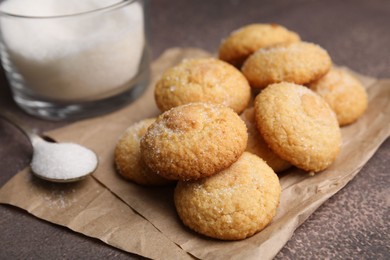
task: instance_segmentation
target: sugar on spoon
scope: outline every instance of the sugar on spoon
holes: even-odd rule
[[[23,124],[20,120],[11,113],[4,111],[0,111],[0,117],[2,117],[20,129],[28,138],[32,144],[33,154],[30,166],[34,175],[40,178],[53,182],[74,182],[82,179],[89,175],[97,168],[98,160],[96,154],[89,149],[80,145],[73,143],[59,143],[46,141],[44,138],[34,133],[32,129]]]

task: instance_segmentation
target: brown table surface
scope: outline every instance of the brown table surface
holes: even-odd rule
[[[299,0],[295,1],[223,0],[208,1],[190,0],[184,1],[155,0],[150,2],[151,20],[151,44],[154,59],[166,49],[175,46],[185,47],[190,46],[199,47],[215,53],[221,40],[234,29],[246,24],[258,22],[268,22],[279,23],[299,33],[304,40],[317,43],[327,49],[336,64],[345,65],[363,74],[381,78],[390,78],[390,0],[349,0],[341,1]],[[390,177],[390,139],[386,140],[371,159],[362,169],[355,179],[325,203],[296,231],[291,239],[275,258],[279,259],[313,258],[330,259],[390,259]],[[138,257],[109,246],[97,240],[77,234],[65,228],[42,221],[17,208],[0,205],[0,259],[71,259],[75,258],[96,259],[116,258],[121,259]],[[31,148],[21,133],[1,119],[0,124],[0,186],[5,183],[28,164],[31,156]],[[63,126],[71,122],[50,122],[37,119],[25,114],[14,104],[4,76],[0,75],[0,107],[14,112],[39,132]]]

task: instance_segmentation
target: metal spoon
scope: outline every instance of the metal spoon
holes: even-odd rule
[[[38,177],[53,182],[74,182],[83,179],[97,169],[98,160],[96,154],[92,151],[80,145],[72,143],[59,143],[47,141],[40,136],[34,133],[33,130],[28,127],[12,114],[6,111],[0,111],[0,117],[2,117],[20,129],[28,138],[32,144],[33,154],[31,164],[32,173]]]

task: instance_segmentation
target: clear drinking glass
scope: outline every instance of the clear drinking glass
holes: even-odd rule
[[[149,74],[150,57],[148,39],[146,3],[142,0],[121,1],[117,0],[85,0],[74,6],[75,1],[64,5],[68,1],[52,0],[31,1],[27,0],[7,0],[0,3],[0,47],[2,63],[16,103],[28,113],[42,118],[56,120],[71,118],[81,118],[101,114],[118,108],[132,101],[140,95],[147,85]],[[29,3],[30,7],[26,8],[24,4]]]

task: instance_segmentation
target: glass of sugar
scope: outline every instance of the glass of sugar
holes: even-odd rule
[[[6,0],[0,2],[0,48],[2,64],[12,91],[15,102],[28,113],[42,118],[56,120],[94,116],[114,110],[136,99],[146,87],[148,81],[150,64],[146,15],[146,0],[66,0]]]

